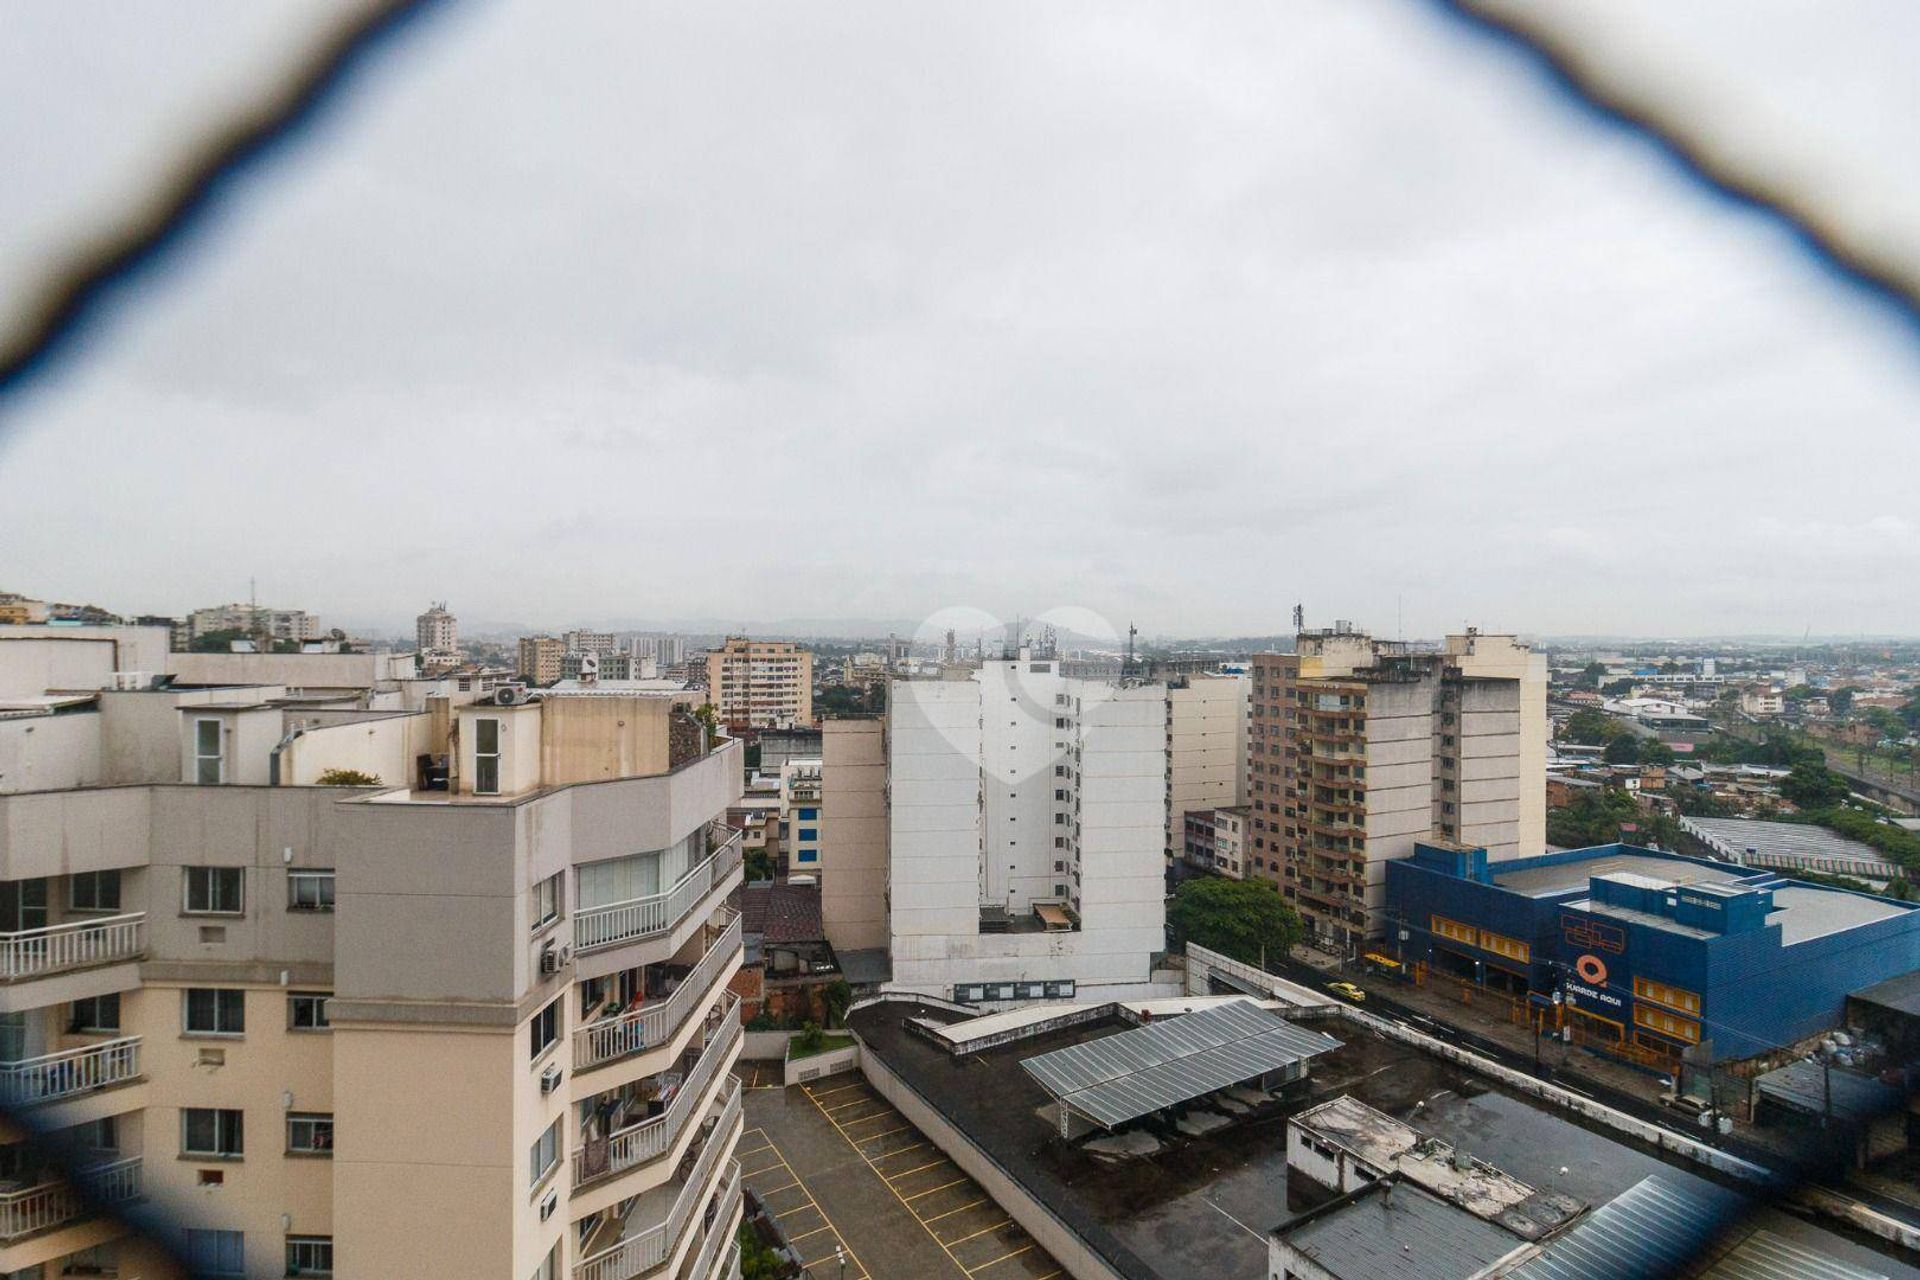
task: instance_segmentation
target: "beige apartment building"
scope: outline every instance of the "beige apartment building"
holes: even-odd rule
[[[568,651],[566,640],[545,635],[519,638],[516,670],[521,678],[535,685],[549,685],[562,678],[564,661]]]
[[[428,700],[418,709],[316,708],[285,685],[184,686],[120,671],[108,646],[76,628],[66,654],[0,633],[0,1094],[8,1117],[0,1157],[0,1277],[322,1276],[524,1280],[712,1280],[738,1274],[740,1096],[730,1070],[741,1041],[736,999],[725,989],[741,958],[741,926],[724,901],[740,880],[740,837],[720,819],[740,797],[740,745],[709,739],[686,694]],[[402,780],[413,757],[438,753],[450,762],[442,788],[293,786],[330,768],[375,766]],[[22,691],[49,668],[62,682]]]
[[[814,724],[812,705],[813,654],[789,641],[758,641],[743,637],[727,637],[721,648],[707,652],[707,692],[722,724],[749,729],[802,727]]]
[[[1348,951],[1383,933],[1385,862],[1410,855],[1415,841],[1440,841],[1482,847],[1497,861],[1545,852],[1546,669],[1544,659],[1509,637],[1470,632],[1448,638],[1441,652],[1421,652],[1344,628],[1300,634],[1294,653],[1255,656],[1246,778],[1251,822],[1245,858],[1248,874],[1277,884],[1322,944]]]
[[[1170,861],[1184,856],[1186,818],[1189,813],[1234,807],[1245,802],[1248,714],[1251,677],[1244,674],[1206,673],[1175,677],[1167,685],[1166,783],[1167,801],[1166,856]]]

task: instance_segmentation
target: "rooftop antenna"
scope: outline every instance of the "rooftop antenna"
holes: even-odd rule
[[[1293,626],[1296,634],[1304,631],[1304,605],[1297,602],[1292,611]]]
[[[1125,662],[1123,668],[1123,674],[1132,674],[1135,669],[1135,640],[1137,636],[1137,626],[1130,622],[1129,627]]]

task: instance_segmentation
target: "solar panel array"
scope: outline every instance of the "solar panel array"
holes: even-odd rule
[[[1293,1064],[1339,1047],[1341,1042],[1319,1032],[1300,1027],[1250,1002],[1236,1001],[1023,1060],[1021,1066],[1058,1100],[1107,1128]]]

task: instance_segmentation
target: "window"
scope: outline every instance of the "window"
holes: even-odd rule
[[[561,1121],[557,1120],[530,1146],[530,1183],[537,1187],[557,1165],[559,1160]]]
[[[222,723],[219,719],[197,719],[195,723],[195,782],[201,785],[219,785],[223,780]]]
[[[120,997],[118,992],[75,1000],[70,1006],[69,1032],[118,1032],[121,1028]]]
[[[817,807],[804,807],[797,810],[797,816],[800,820],[807,821],[812,821],[817,820],[818,815],[818,811]]]
[[[332,912],[335,906],[335,872],[330,869],[308,869],[288,871],[288,909],[293,911]]]
[[[538,931],[558,918],[560,911],[560,903],[562,875],[557,873],[535,885],[532,894],[532,929]]]
[[[1696,993],[1647,978],[1636,976],[1633,981],[1634,994],[1639,999],[1652,1001],[1683,1012],[1698,1015],[1700,1011],[1700,997]]]
[[[802,863],[818,863],[818,850],[810,848],[799,850],[796,855],[796,861]]]
[[[76,873],[69,880],[69,906],[76,911],[118,911],[121,906],[120,872],[116,870]]]
[[[305,1031],[331,1029],[327,1011],[327,1003],[330,993],[290,993],[288,997],[288,1029]]]
[[[289,1277],[312,1276],[333,1276],[333,1242],[330,1236],[288,1236],[286,1242],[286,1273]]]
[[[1664,1034],[1691,1044],[1698,1044],[1700,1037],[1700,1026],[1694,1020],[1678,1016],[1645,1004],[1636,1004],[1634,1011],[1634,1021],[1638,1026]]]
[[[473,790],[480,794],[498,794],[500,789],[500,720],[491,718],[475,720],[475,773]]]
[[[559,1280],[560,1275],[559,1266],[559,1246],[557,1242],[533,1274],[530,1280]]]
[[[1476,946],[1478,941],[1477,932],[1473,927],[1436,915],[1431,917],[1431,928],[1435,935],[1471,946]]]
[[[239,1158],[244,1152],[243,1112],[239,1110],[189,1108],[182,1111],[182,1154],[196,1157]]]
[[[189,1229],[185,1231],[185,1252],[188,1271],[197,1277],[245,1277],[244,1233],[236,1231]]]
[[[244,991],[236,989],[195,988],[185,991],[185,1006],[184,1027],[187,1034],[208,1035],[239,1035],[244,1033]]]
[[[555,999],[534,1015],[530,1022],[531,1059],[538,1060],[558,1039],[560,1008],[563,999]]]
[[[334,1119],[331,1113],[289,1113],[287,1117],[287,1149],[288,1153],[332,1155]]]
[[[817,828],[809,827],[803,827],[798,829],[797,838],[804,841],[817,841],[818,837],[818,833]]]
[[[241,914],[243,910],[243,869],[236,867],[217,867],[192,866],[184,868],[186,912],[202,914]]]

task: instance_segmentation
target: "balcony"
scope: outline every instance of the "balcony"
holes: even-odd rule
[[[730,1083],[722,1112],[687,1176],[676,1188],[668,1184],[638,1196],[621,1227],[621,1239],[582,1258],[574,1267],[572,1280],[634,1280],[666,1265],[689,1230],[695,1215],[708,1200],[708,1188],[722,1157],[730,1154],[737,1142],[741,1113],[740,1087],[737,1079]]]
[[[0,1194],[0,1242],[11,1242],[85,1217],[90,1211],[90,1203],[117,1204],[135,1200],[141,1196],[142,1158],[132,1157],[78,1171],[77,1177],[87,1190],[85,1195],[64,1179],[52,1178],[23,1189]]]
[[[0,1062],[0,1105],[14,1108],[55,1101],[134,1080],[141,1075],[140,1053],[141,1037],[135,1036],[12,1062]]]
[[[668,1152],[685,1132],[690,1121],[705,1108],[709,1089],[717,1075],[728,1065],[743,1035],[736,996],[720,1009],[721,1028],[703,1048],[695,1066],[676,1091],[672,1101],[662,1114],[615,1131],[603,1140],[587,1141],[574,1156],[574,1182],[576,1189],[625,1172],[656,1159]]]
[[[742,926],[738,913],[733,913],[732,919],[672,995],[641,1010],[582,1026],[574,1032],[573,1065],[576,1072],[585,1071],[666,1043],[696,1009],[702,1007],[714,981],[742,949]]]
[[[645,897],[580,911],[574,918],[574,950],[579,955],[618,945],[648,939],[671,931],[717,885],[741,864],[742,833],[736,831],[726,842],[690,870],[671,889]]]
[[[726,1177],[718,1194],[714,1215],[704,1226],[705,1238],[692,1264],[684,1273],[691,1280],[709,1280],[716,1275],[716,1266],[724,1250],[730,1246],[737,1250],[736,1227],[743,1209],[741,1182],[742,1175],[738,1161],[730,1161]],[[733,1275],[738,1273],[732,1269],[718,1274]],[[728,1263],[729,1269],[737,1265],[735,1260]]]
[[[137,958],[144,951],[144,912],[0,934],[0,982],[11,982]]]

